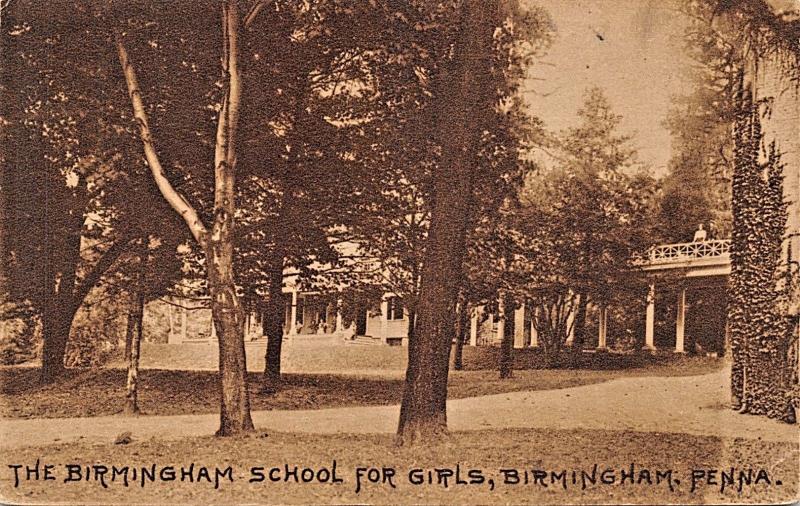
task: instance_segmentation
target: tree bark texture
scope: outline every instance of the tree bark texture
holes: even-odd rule
[[[130,303],[130,307],[126,321],[126,330],[124,348],[124,357],[126,362],[130,360],[130,356],[133,338],[135,331],[136,324],[134,316],[134,309],[137,303],[137,295],[133,293]]]
[[[62,377],[65,371],[65,357],[67,344],[72,322],[77,311],[71,301],[56,301],[46,307],[42,317],[42,334],[43,338],[42,355],[42,366],[40,380],[41,384],[49,384]]]
[[[511,294],[505,294],[503,306],[503,338],[501,342],[499,365],[499,373],[501,380],[513,377],[513,346],[515,330],[515,321],[514,314],[516,306],[515,300]]]
[[[207,239],[206,250],[207,265],[212,314],[217,332],[219,349],[219,370],[221,385],[220,427],[216,434],[224,436],[254,431],[250,410],[244,342],[244,312],[235,288],[233,264],[234,240],[236,142],[242,91],[241,87],[242,79],[239,63],[239,31],[240,17],[238,1],[228,0],[223,6],[223,31],[226,37],[225,67],[228,77],[227,93],[221,111],[218,125],[215,158],[215,176],[214,219],[211,232]]]
[[[263,382],[264,391],[275,391],[281,384],[281,357],[285,316],[285,301],[282,293],[284,260],[284,248],[281,240],[276,240],[275,249],[270,257],[269,274],[269,294],[266,302],[264,318],[262,324],[264,333],[267,337],[267,344],[265,356],[265,366]]]
[[[132,310],[129,314],[128,319],[129,324],[128,327],[131,331],[130,351],[126,355],[128,362],[128,369],[126,389],[126,394],[125,413],[130,415],[139,413],[138,398],[138,378],[139,366],[141,343],[143,331],[143,324],[144,306],[145,300],[144,291],[140,288],[137,292]]]
[[[583,349],[586,339],[586,321],[588,302],[588,296],[585,290],[579,293],[579,300],[574,322],[574,334],[573,349],[576,353],[580,353]]]
[[[227,78],[226,89],[218,119],[214,161],[214,203],[213,222],[210,230],[205,226],[197,212],[182,194],[175,190],[167,178],[157,154],[136,75],[123,42],[122,34],[118,31],[115,38],[119,57],[149,168],[162,196],[183,219],[198,244],[202,247],[205,254],[208,286],[211,298],[211,309],[219,347],[220,408],[220,427],[216,434],[223,436],[245,433],[255,429],[251,420],[244,345],[244,313],[235,287],[233,267],[234,235],[236,146],[242,89],[242,78],[239,63],[239,44],[240,14],[237,0],[226,0],[222,5],[223,45],[223,70]]]
[[[411,444],[420,441],[430,442],[430,438],[447,431],[446,404],[449,357],[454,327],[455,309],[464,256],[466,227],[475,171],[474,150],[482,130],[473,119],[494,106],[492,89],[486,80],[490,73],[494,29],[499,9],[497,3],[480,0],[468,0],[462,9],[463,30],[456,45],[452,64],[442,71],[435,89],[439,109],[437,130],[442,148],[442,156],[435,174],[433,206],[423,266],[416,328],[414,334],[415,345],[409,347],[409,358],[398,429],[398,444]]]
[[[463,298],[458,307],[458,316],[456,328],[456,338],[454,354],[453,366],[455,370],[463,370],[463,349],[467,336],[467,330],[469,327],[469,315],[468,306]]]

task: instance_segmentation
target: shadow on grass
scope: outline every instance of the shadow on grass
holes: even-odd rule
[[[593,384],[628,376],[666,376],[703,374],[722,368],[722,361],[702,358],[623,355],[605,356],[603,361],[587,354],[582,369],[539,369],[541,362],[536,353],[518,353],[519,365],[528,365],[528,370],[515,370],[513,378],[501,380],[494,369],[456,371],[451,374],[447,395],[452,399],[521,391],[550,390]],[[68,369],[63,379],[51,385],[39,385],[39,368],[23,367],[0,367],[0,416],[7,418],[51,418],[114,415],[122,412],[125,396],[126,370],[120,368]],[[399,378],[328,374],[285,374],[280,389],[270,394],[263,393],[260,373],[250,373],[248,377],[252,410],[292,410],[355,406],[400,404],[404,382]],[[144,369],[139,374],[139,405],[143,414],[163,415],[217,413],[219,409],[219,387],[216,371]],[[479,352],[475,350],[467,364],[491,364],[496,350],[486,349]]]
[[[7,418],[101,416],[120,413],[124,404],[126,379],[126,371],[122,369],[69,369],[63,379],[50,385],[40,385],[38,368],[5,368],[0,371],[0,415]],[[252,372],[248,376],[252,410],[286,409],[310,409],[341,406],[393,404],[399,402],[402,391],[402,380],[370,379],[347,376],[304,374],[285,374],[281,389],[272,395],[261,394],[261,375]],[[219,386],[216,371],[190,371],[150,369],[139,371],[139,404],[143,414],[157,415],[215,413],[219,408]]]

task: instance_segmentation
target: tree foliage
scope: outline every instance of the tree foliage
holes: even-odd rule
[[[734,36],[730,32],[730,26],[710,23],[713,12],[708,2],[684,2],[681,9],[690,21],[685,33],[685,50],[693,62],[684,72],[692,90],[689,94],[675,98],[666,122],[673,139],[673,153],[669,163],[660,210],[660,237],[667,242],[684,242],[692,239],[692,234],[699,224],[704,224],[713,238],[728,238],[731,232],[730,192],[733,167],[733,141],[731,134],[736,113],[735,100],[737,76],[743,64]]]
[[[515,265],[527,282],[519,284],[522,298],[531,300],[535,307],[532,313],[539,340],[548,355],[557,354],[571,334],[575,334],[577,348],[581,347],[587,304],[610,305],[627,290],[640,290],[633,275],[636,269],[634,262],[654,241],[656,183],[636,162],[635,153],[629,146],[630,138],[617,132],[621,117],[613,113],[599,88],[587,91],[585,105],[579,110],[580,124],[561,133],[558,137],[560,158],[555,167],[531,179],[524,192],[523,205],[516,221],[524,245]]]
[[[100,59],[79,57],[85,53],[107,55],[102,39],[80,21],[72,26],[58,23],[47,9],[22,2],[10,7],[3,32],[3,144],[18,146],[3,153],[4,248],[2,261],[6,273],[8,294],[18,307],[41,319],[44,344],[42,379],[50,382],[61,373],[72,320],[88,295],[127,254],[130,244],[142,235],[163,233],[163,237],[175,237],[167,219],[157,231],[153,225],[153,218],[164,215],[164,207],[151,202],[155,187],[144,178],[145,167],[134,153],[125,123],[116,119],[117,100],[124,96],[95,82],[109,79],[109,67]],[[150,215],[140,212],[147,205]]]

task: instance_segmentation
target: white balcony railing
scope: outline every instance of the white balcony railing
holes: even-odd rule
[[[713,258],[728,255],[730,254],[731,240],[709,240],[695,242],[659,245],[651,248],[648,252],[648,263],[655,264],[669,263],[679,261],[695,259]]]

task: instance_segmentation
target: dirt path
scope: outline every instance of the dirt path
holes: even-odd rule
[[[558,390],[509,393],[448,401],[449,429],[457,431],[496,428],[576,428],[681,433],[795,442],[800,435],[797,425],[792,426],[763,418],[737,414],[725,408],[728,392],[728,370],[700,376],[624,378],[596,384]],[[0,420],[0,449],[80,440],[102,442],[113,441],[121,432],[130,431],[135,440],[154,438],[173,439],[212,434],[218,426],[218,415],[149,416],[133,417],[113,416],[62,419]],[[399,412],[399,406],[378,406],[289,411],[253,411],[254,422],[258,430],[309,433],[390,433],[395,431]]]

